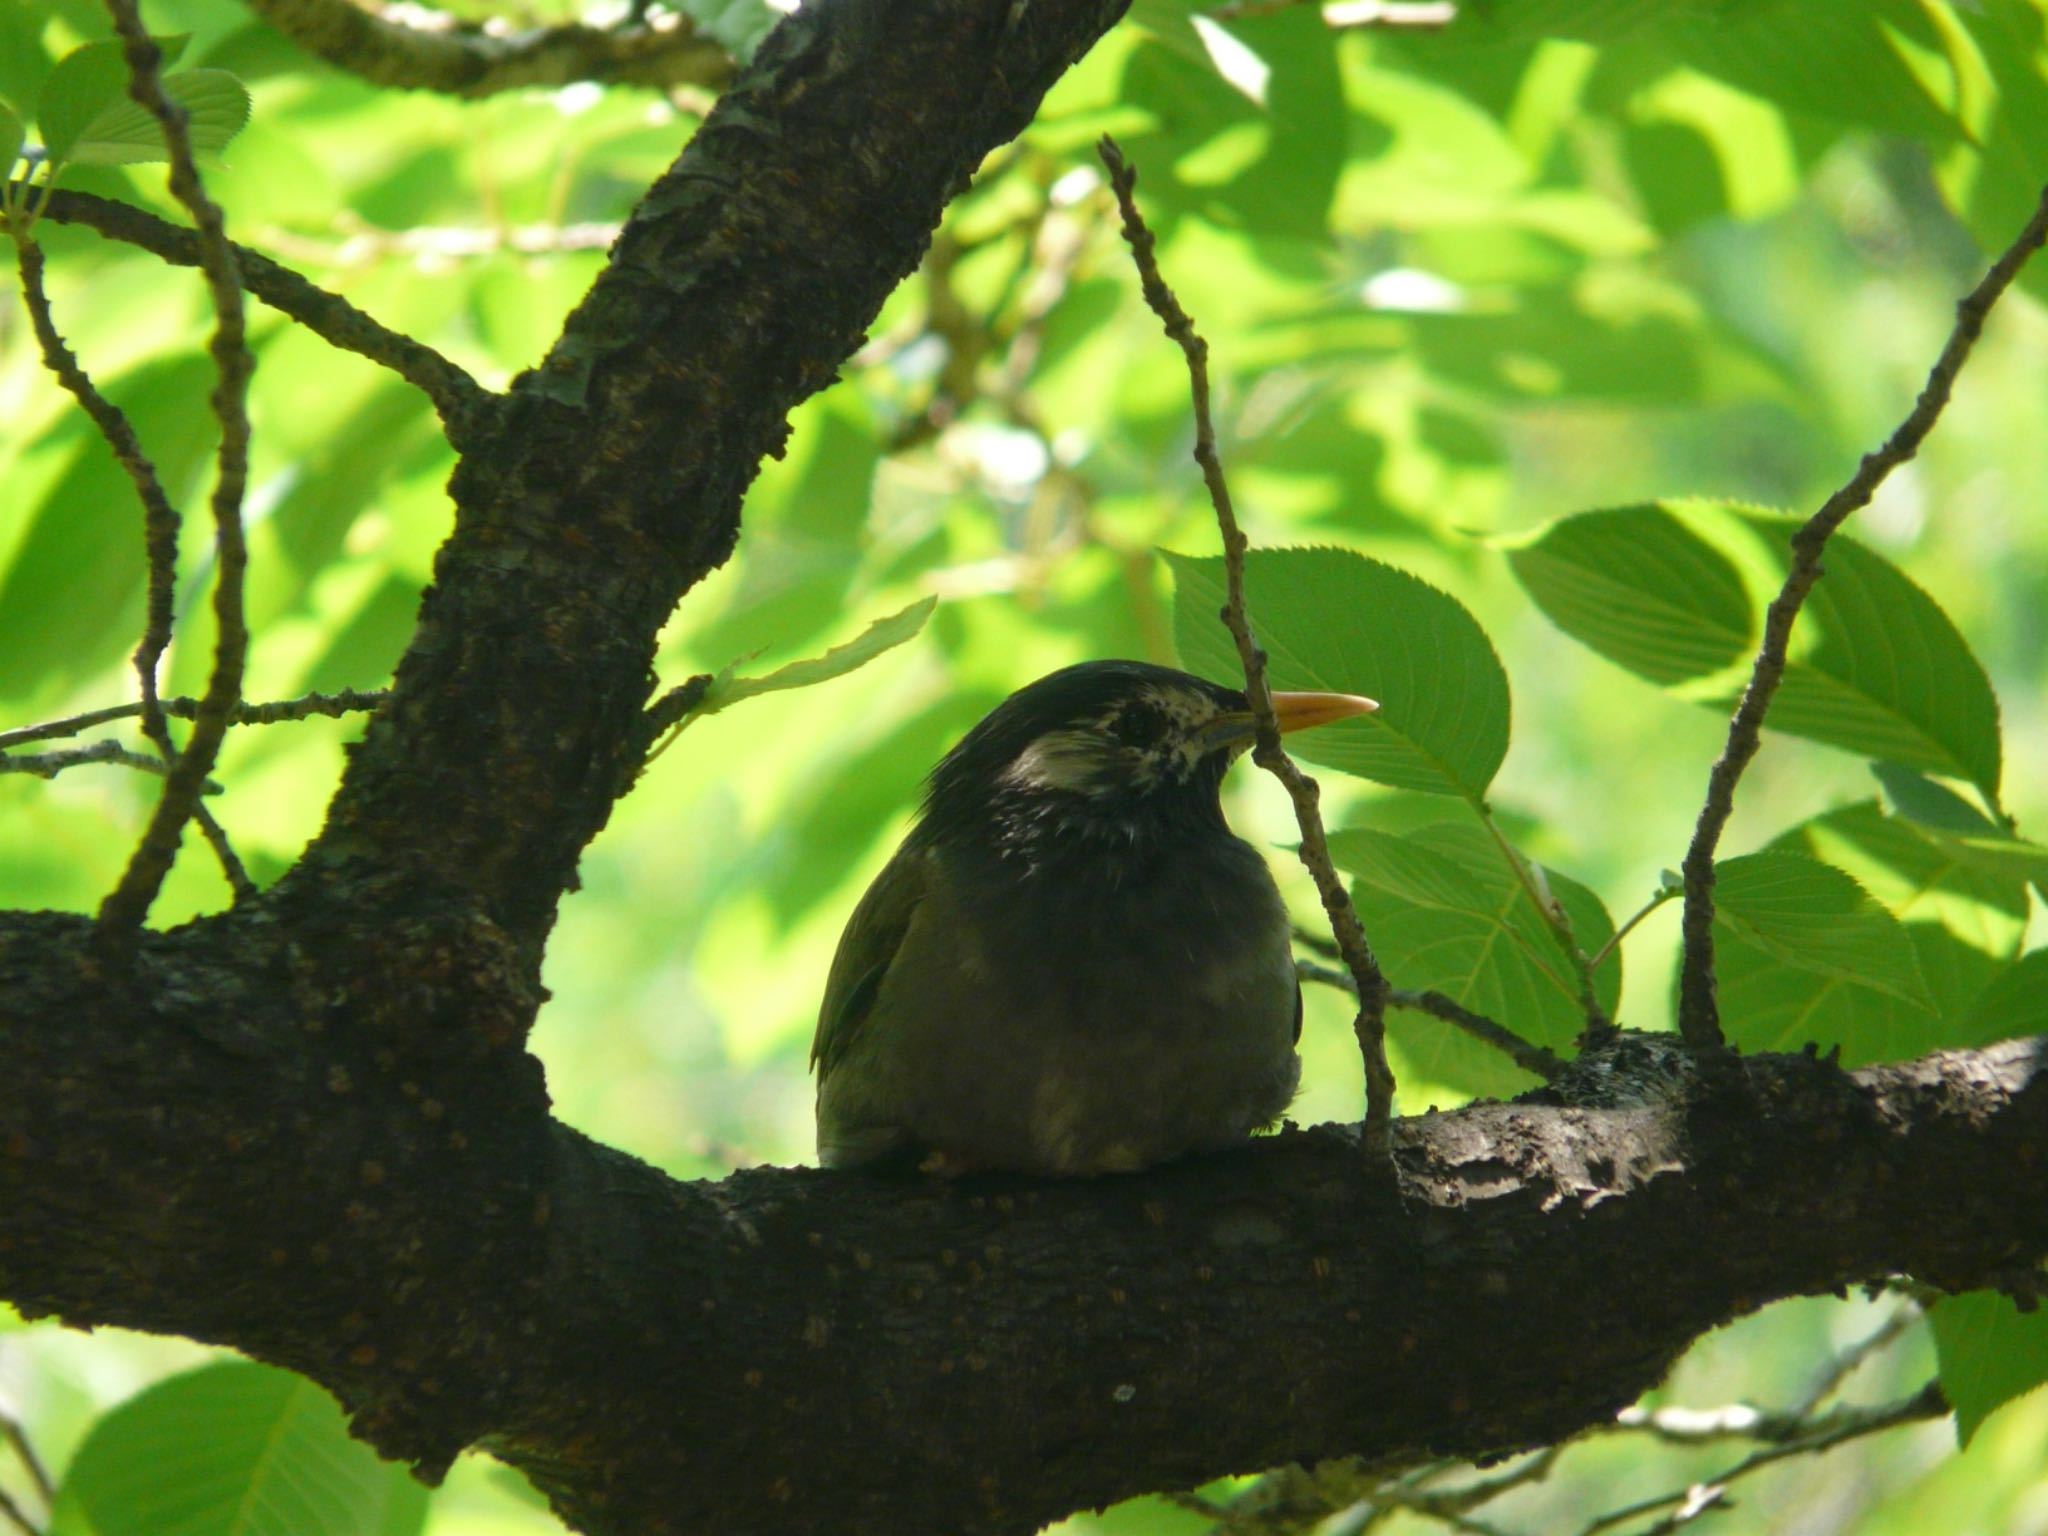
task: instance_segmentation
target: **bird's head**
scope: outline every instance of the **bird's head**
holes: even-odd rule
[[[924,806],[929,835],[983,837],[1004,850],[1028,851],[1050,840],[1132,843],[1177,826],[1222,828],[1219,785],[1230,763],[1253,742],[1256,722],[1243,693],[1170,668],[1129,661],[1097,661],[1068,667],[1018,690],[976,725],[933,771]],[[1274,704],[1283,733],[1377,709],[1370,699],[1336,693],[1275,693]]]

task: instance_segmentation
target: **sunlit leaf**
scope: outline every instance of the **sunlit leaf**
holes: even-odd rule
[[[1541,609],[1559,628],[1607,658],[1653,682],[1668,685],[1718,673],[1740,659],[1751,646],[1756,617],[1740,574],[1730,561],[1689,526],[1660,506],[1650,505],[1583,513],[1556,521],[1509,553],[1509,565]]]
[[[1717,921],[1792,966],[1834,976],[1925,1005],[1925,989],[1900,935],[1898,922],[1851,877],[1816,860],[1788,852],[1765,852],[1727,860],[1718,865],[1715,892]]]
[[[695,713],[709,715],[760,694],[812,686],[841,676],[914,637],[922,629],[936,607],[937,597],[926,597],[887,617],[874,621],[857,638],[832,648],[818,657],[790,663],[760,677],[737,677],[728,672],[720,674],[707,689]]]
[[[82,45],[61,59],[43,83],[37,109],[37,126],[44,145],[54,163],[70,160],[75,147],[101,113],[126,100],[130,74],[121,41],[108,39]],[[167,68],[182,54],[187,38],[181,36],[153,38],[163,56],[162,65]]]
[[[203,154],[218,152],[247,124],[251,104],[248,92],[233,75],[218,69],[195,69],[162,76],[161,85],[166,97],[186,109],[186,130],[193,151]],[[70,164],[111,165],[165,160],[169,156],[161,124],[151,112],[125,96],[103,108],[81,131],[66,158]]]
[[[1999,1406],[2048,1382],[2048,1308],[2022,1313],[2011,1298],[1989,1290],[1942,1298],[1929,1312],[1942,1389],[1956,1412],[1958,1441],[1966,1447],[1988,1416]]]
[[[1670,502],[1585,514],[1561,521],[1509,556],[1517,574],[1559,628],[1621,665],[1668,687],[1707,678],[1760,644],[1763,605],[1790,566],[1789,540],[1799,521],[1777,514],[1706,503]],[[1998,705],[1984,670],[1952,622],[1931,597],[1887,559],[1840,533],[1827,546],[1823,576],[1813,589],[1795,627],[1788,664],[1765,721],[1769,727],[1916,769],[1970,780],[1995,802],[2002,773]],[[1690,694],[1719,710],[1733,704],[1735,681]],[[1734,583],[1745,569],[1768,589],[1738,602]]]
[[[1584,1028],[1575,969],[1491,838],[1480,827],[1438,822],[1404,836],[1358,827],[1330,834],[1331,857],[1340,869],[1355,877],[1354,895],[1377,960],[1396,988],[1441,991],[1468,1007],[1507,1024],[1535,1043],[1561,1048]],[[1499,1053],[1427,1014],[1402,1012],[1393,1030],[1404,1058],[1432,1082],[1474,1094],[1504,1094],[1529,1085],[1529,1078]],[[1591,955],[1613,935],[1613,923],[1596,894],[1570,878],[1545,869],[1542,880],[1570,917],[1579,947]],[[1618,950],[1596,972],[1596,998],[1610,1016],[1620,1002],[1621,970]]]
[[[1510,708],[1506,674],[1482,628],[1459,602],[1412,575],[1350,551],[1321,548],[1251,551],[1246,563],[1246,601],[1255,635],[1268,654],[1273,687],[1363,693],[1381,704],[1378,714],[1325,727],[1288,743],[1306,759],[1393,786],[1479,800],[1506,754]],[[1242,670],[1230,635],[1218,617],[1226,595],[1222,558],[1166,554],[1176,580],[1174,627],[1177,650],[1190,671],[1241,685]]]
[[[1975,999],[1964,1018],[1958,1045],[1982,1044],[2001,1039],[2048,1034],[2048,950],[2036,950],[2024,955],[1996,976]]]
[[[339,1408],[325,1392],[299,1376],[267,1366],[231,1360],[160,1381],[106,1414],[94,1426],[63,1479],[53,1536],[409,1536],[424,1524],[426,1493],[399,1465],[384,1462],[348,1433]]]
[[[1779,839],[1772,847],[1809,855],[1849,874],[1901,923],[1932,1010],[1904,1003],[1878,1005],[1864,988],[1833,996],[1805,982],[1789,983],[1781,996],[1797,996],[1806,1011],[1798,1022],[1805,1035],[1772,1041],[1781,1046],[1803,1045],[1808,1040],[1841,1046],[1850,1062],[1907,1058],[1941,1047],[1979,1044],[1998,1036],[1971,1020],[1973,1006],[1988,984],[2011,967],[2026,930],[2030,904],[2022,877],[1977,864],[1950,838],[1885,812],[1873,801],[1816,816]]]
[[[25,130],[21,119],[3,104],[0,104],[0,180],[11,178],[25,140]]]

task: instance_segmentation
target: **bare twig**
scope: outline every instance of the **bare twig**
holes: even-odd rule
[[[1425,1013],[1448,1023],[1508,1056],[1517,1066],[1549,1082],[1565,1071],[1566,1063],[1547,1048],[1533,1044],[1494,1020],[1468,1009],[1440,991],[1389,988],[1386,1005]],[[1296,968],[1299,979],[1333,986],[1356,998],[1356,983],[1348,971],[1297,958]]]
[[[345,714],[374,710],[389,696],[383,691],[344,690],[334,694],[311,694],[285,701],[237,704],[229,714],[230,725],[267,724],[316,717],[339,717]],[[40,741],[70,737],[87,729],[138,715],[142,706],[133,703],[111,706],[45,723],[0,732],[0,750]],[[172,718],[191,719],[197,715],[201,702],[186,696],[160,701],[163,712]]]
[[[229,247],[247,291],[340,349],[353,352],[392,371],[428,395],[455,445],[461,446],[471,423],[498,397],[483,389],[468,373],[424,344],[386,327],[341,298],[253,250],[231,243]],[[140,208],[79,192],[55,191],[40,215],[55,222],[82,225],[109,237],[151,252],[172,265],[197,266],[201,256],[196,232],[177,227]]]
[[[38,1496],[46,1506],[55,1502],[56,1491],[55,1484],[34,1449],[22,1425],[9,1415],[0,1412],[0,1439],[4,1439],[28,1474]]]
[[[43,1536],[42,1532],[21,1507],[4,1489],[0,1489],[0,1518],[24,1536]]]
[[[296,43],[343,70],[379,85],[438,91],[472,99],[513,89],[558,86],[585,80],[663,88],[683,85],[721,89],[733,75],[733,61],[715,41],[697,34],[688,18],[672,14],[651,22],[605,29],[574,22],[519,33],[465,24],[419,7],[354,3],[350,0],[252,0],[250,8]]]
[[[160,758],[136,753],[109,739],[76,749],[40,754],[16,754],[0,753],[0,774],[25,774],[48,780],[72,768],[94,764],[116,764],[159,776],[167,776],[171,766]],[[204,783],[204,793],[219,793],[220,786],[209,780]]]
[[[1364,1063],[1367,1102],[1363,1139],[1369,1157],[1390,1159],[1394,1079],[1385,1054],[1384,1017],[1389,987],[1376,963],[1348,893],[1331,860],[1318,808],[1319,786],[1299,770],[1282,748],[1262,651],[1252,636],[1244,607],[1243,562],[1249,542],[1238,523],[1217,452],[1209,404],[1207,345],[1159,273],[1152,236],[1134,202],[1135,173],[1112,140],[1105,135],[1098,145],[1121,211],[1123,235],[1131,248],[1145,297],[1187,360],[1196,426],[1194,456],[1201,468],[1222,533],[1228,595],[1223,618],[1236,643],[1246,679],[1246,694],[1258,724],[1254,761],[1275,775],[1288,790],[1302,835],[1300,858],[1312,875],[1358,991],[1359,1006],[1354,1025]]]
[[[1804,1421],[1802,1429],[1755,1452],[1712,1478],[1605,1513],[1582,1528],[1580,1536],[1591,1536],[1663,1509],[1682,1508],[1703,1489],[1725,1490],[1730,1484],[1763,1468],[1791,1457],[1822,1452],[1849,1441],[1918,1420],[1944,1416],[1950,1407],[1936,1382],[1930,1382],[1916,1393],[1888,1404],[1840,1409]]]
[[[1633,914],[1625,921],[1591,958],[1591,966],[1596,970],[1633,930],[1652,913],[1679,894],[1677,886],[1662,886]]]
[[[1811,1414],[1829,1397],[1865,1362],[1888,1347],[1925,1316],[1925,1310],[1919,1302],[1909,1298],[1901,1301],[1884,1321],[1863,1338],[1847,1346],[1828,1361],[1794,1405],[1792,1412],[1803,1417]]]
[[[1450,0],[1328,0],[1319,7],[1324,24],[1334,29],[1379,27],[1436,30],[1455,22],[1458,7]],[[1311,0],[1228,0],[1209,9],[1207,14],[1217,19],[1230,20],[1281,12],[1307,4]]]
[[[214,522],[216,568],[213,609],[216,631],[213,665],[189,742],[171,768],[155,811],[121,878],[99,909],[100,932],[118,946],[130,945],[175,858],[184,823],[192,814],[225,734],[229,713],[238,700],[249,641],[241,602],[246,550],[241,523],[241,503],[247,479],[249,436],[245,394],[255,361],[248,347],[238,264],[225,235],[224,216],[204,191],[193,157],[184,111],[165,95],[158,75],[162,55],[141,20],[137,0],[107,0],[130,72],[130,95],[161,124],[170,161],[170,190],[195,221],[199,260],[217,317],[210,349],[218,378],[210,400],[221,430],[211,508]]]
[[[126,415],[99,391],[55,327],[44,282],[45,260],[40,246],[24,235],[16,238],[24,301],[46,367],[78,402],[106,442],[133,487],[144,511],[145,539],[150,568],[148,634],[169,637],[170,572],[166,569],[160,582],[158,571],[174,562],[180,515],[170,504],[154,467]],[[153,657],[144,681],[144,700],[138,708],[147,720],[155,700]]]
[[[1714,853],[1732,809],[1736,784],[1758,749],[1765,716],[1786,667],[1789,638],[1802,604],[1822,572],[1821,558],[1828,539],[1852,513],[1866,504],[1893,469],[1912,458],[1947,404],[1952,386],[1982,329],[1986,316],[2035,250],[2048,240],[2048,189],[2021,233],[1958,305],[1955,325],[1912,409],[1880,448],[1864,456],[1854,473],[1792,537],[1790,570],[1765,616],[1762,641],[1749,681],[1731,721],[1726,746],[1710,773],[1705,802],[1684,862],[1683,950],[1678,1023],[1684,1039],[1697,1050],[1722,1046],[1714,966]]]

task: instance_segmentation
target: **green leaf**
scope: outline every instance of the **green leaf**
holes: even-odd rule
[[[1956,1045],[1986,1044],[1996,1040],[2048,1033],[2048,949],[2029,952],[1998,974],[1974,999],[1965,1017]]]
[[[194,152],[204,154],[218,152],[248,123],[251,102],[248,92],[234,76],[223,70],[196,69],[163,76],[160,84],[167,97],[187,110],[187,134]],[[73,165],[112,165],[166,160],[169,155],[160,121],[140,104],[124,97],[101,110],[81,132],[66,159]]]
[[[1480,827],[1437,822],[1405,836],[1355,827],[1330,834],[1332,861],[1355,878],[1354,897],[1377,958],[1392,983],[1400,988],[1441,991],[1468,1007],[1506,1023],[1539,1045],[1563,1047],[1584,1028],[1574,969],[1495,844]],[[1528,1087],[1531,1079],[1500,1054],[1432,1016],[1404,1013],[1394,1033],[1402,1054],[1415,1071],[1435,1083],[1473,1094],[1506,1094]],[[1597,896],[1575,880],[1546,869],[1541,876],[1571,918],[1579,947],[1594,953],[1613,935],[1613,922]],[[1596,998],[1611,1016],[1620,1001],[1621,969],[1618,950],[1596,972]]]
[[[121,41],[109,39],[82,45],[59,62],[44,81],[37,108],[37,125],[52,162],[69,162],[75,147],[98,116],[126,98],[130,75]],[[183,51],[187,38],[181,36],[153,38],[163,55],[162,65],[169,67]]]
[[[1732,1041],[1746,1049],[1789,1049],[1810,1044],[1839,1048],[1850,1065],[1899,1053],[1896,1042],[1939,1038],[1940,1027],[1913,941],[1899,921],[1844,871],[1794,852],[1768,851],[1725,861],[1716,868],[1716,963],[1721,1012]]]
[[[54,679],[74,680],[110,663],[136,644],[140,631],[145,565],[140,507],[130,481],[81,413],[69,419],[62,430],[82,440],[37,506],[25,510],[27,525],[0,580],[0,698],[20,697]],[[204,356],[176,355],[140,367],[106,384],[106,395],[127,413],[174,506],[188,498],[208,458],[217,431],[206,400],[214,373]]]
[[[1942,1389],[1956,1411],[1958,1442],[1966,1447],[1991,1412],[2005,1403],[2048,1383],[2048,1311],[2021,1312],[2010,1298],[1992,1291],[1978,1291],[1941,1299],[1928,1314],[1936,1347]]]
[[[1514,573],[1545,615],[1567,634],[1634,673],[1665,686],[1719,673],[1739,660],[1752,648],[1756,615],[1738,569],[1686,523],[1661,506],[1651,504],[1581,514],[1555,521],[1507,556]]]
[[[2023,878],[1978,864],[1952,840],[1901,818],[1889,816],[1873,801],[1828,812],[1791,831],[1772,846],[1813,856],[1852,876],[1902,923],[1934,1011],[1873,1009],[1865,1018],[1845,1018],[1832,1038],[1854,1062],[1909,1058],[1940,1047],[1979,1044],[1992,1037],[1966,1021],[1973,1003],[1997,975],[2009,968],[2023,941],[2030,908]]]
[[[4,105],[0,103],[0,181],[12,179],[15,165],[25,141],[25,129],[21,119]]]
[[[1716,867],[1716,921],[1745,941],[1789,965],[1887,993],[1915,1006],[1930,1007],[1927,991],[1898,922],[1856,880],[1840,870],[1798,853],[1767,851],[1723,861]]]
[[[1718,710],[1732,707],[1743,679],[1722,674],[1761,643],[1761,613],[1790,568],[1789,540],[1799,521],[1776,513],[1711,503],[1674,501],[1585,514],[1563,520],[1509,556],[1517,574],[1553,623],[1611,660]],[[1794,628],[1789,663],[1765,721],[1769,727],[1909,767],[1971,781],[1995,804],[2002,774],[1998,705],[1983,668],[1939,605],[1883,556],[1839,534],[1827,546],[1823,571]],[[1732,583],[1739,578],[1749,591],[1740,603]]]
[[[1252,550],[1246,561],[1246,601],[1253,632],[1268,654],[1273,687],[1363,693],[1380,701],[1378,714],[1325,727],[1289,743],[1290,750],[1314,762],[1390,785],[1480,801],[1506,753],[1510,713],[1507,676],[1483,630],[1463,605],[1419,578],[1349,551],[1326,548]],[[1241,683],[1242,671],[1230,636],[1218,617],[1225,598],[1223,559],[1168,554],[1175,579],[1174,639],[1184,666],[1205,676]]]
[[[694,713],[708,716],[756,695],[811,686],[843,676],[919,634],[936,607],[937,598],[930,595],[889,616],[875,621],[853,640],[834,647],[818,657],[792,662],[758,678],[733,677],[730,667],[714,679]]]
[[[340,1409],[324,1391],[290,1372],[248,1362],[228,1360],[163,1380],[107,1413],[92,1429],[64,1477],[52,1536],[411,1536],[425,1523],[426,1493],[400,1466],[382,1461],[348,1434]]]
[[[1899,763],[1873,762],[1872,771],[1879,781],[1892,808],[1898,815],[1932,829],[1958,834],[1995,835],[2002,830],[1981,811],[1952,790]]]
[[[1988,676],[1952,622],[1929,595],[1883,556],[1839,534],[1826,547],[1824,570],[1798,623],[1809,644],[1795,631],[1793,658],[1767,719],[1774,728],[1912,767],[1969,780],[1997,804],[2002,773],[1999,709]],[[1756,512],[1744,520],[1771,539],[1782,569],[1790,567],[1785,546],[1798,520]]]

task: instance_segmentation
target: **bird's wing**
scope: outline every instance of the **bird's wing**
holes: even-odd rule
[[[844,930],[830,970],[810,1058],[822,1076],[830,1072],[858,1037],[870,1013],[884,975],[901,946],[916,908],[923,901],[929,881],[929,855],[923,850],[910,845],[900,849],[863,895]]]

